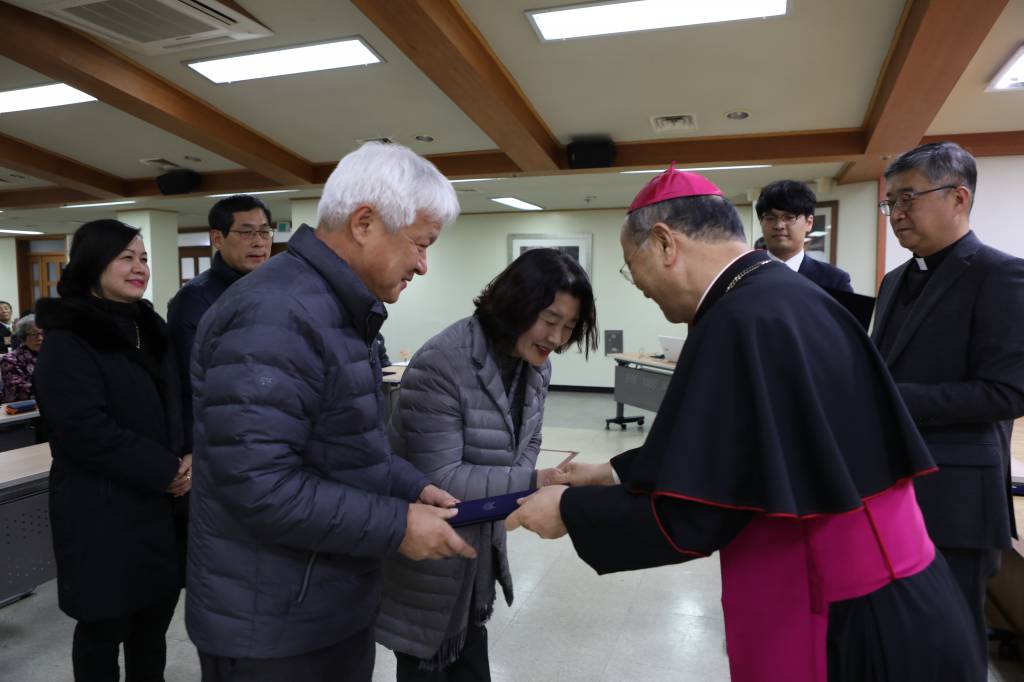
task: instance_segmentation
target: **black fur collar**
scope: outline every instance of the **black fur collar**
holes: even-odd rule
[[[142,300],[135,304],[111,304],[101,299],[73,298],[44,298],[36,302],[37,323],[45,331],[56,329],[66,329],[82,337],[91,345],[99,350],[136,350],[135,324],[138,325],[139,339],[147,354],[155,358],[162,358],[167,348],[167,338],[166,325],[148,301]]]

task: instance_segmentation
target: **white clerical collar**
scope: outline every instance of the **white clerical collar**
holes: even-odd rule
[[[770,252],[767,252],[769,257],[774,260],[786,264],[793,272],[799,272],[799,269],[805,257],[805,252],[801,249],[797,254],[787,260],[784,261]]]
[[[916,262],[919,271],[926,271],[929,269],[926,262],[925,258],[915,256],[914,259]]]
[[[727,270],[737,261],[744,256],[752,252],[752,250],[750,250],[741,254],[725,265],[713,279],[703,293],[699,301],[696,309],[693,316],[696,316],[708,293],[723,273]]]

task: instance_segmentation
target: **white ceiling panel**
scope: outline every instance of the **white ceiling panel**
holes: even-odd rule
[[[307,0],[297,3],[284,3],[273,0],[243,0],[240,4],[275,32],[273,37],[154,57],[125,52],[127,56],[179,85],[233,117],[307,159],[317,162],[335,161],[358,146],[356,139],[387,136],[424,154],[493,149],[496,145],[389,41],[360,11],[349,3],[330,0]],[[216,85],[185,66],[185,62],[212,57],[263,51],[273,48],[320,42],[359,35],[385,60],[380,64]],[[430,135],[436,140],[431,143],[417,142],[416,135]]]
[[[729,135],[860,127],[904,5],[895,0],[791,0],[785,17],[541,43],[523,12],[571,3],[530,0],[461,0],[462,5],[553,132],[564,143],[577,134],[604,133],[619,141],[655,138],[649,119],[657,115],[696,114],[699,136]],[[727,120],[724,113],[738,109],[750,111],[752,117],[744,121]]]
[[[150,177],[160,174],[158,170],[140,163],[140,159],[161,157],[199,172],[239,169],[239,165],[101,102],[89,102],[0,115],[0,132],[118,176],[127,178]],[[186,156],[199,157],[199,162],[189,161]]]

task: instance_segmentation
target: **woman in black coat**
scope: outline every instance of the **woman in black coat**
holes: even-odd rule
[[[76,621],[72,653],[75,681],[119,680],[118,649],[123,642],[127,681],[162,680],[166,656],[165,636],[183,584],[183,540],[176,531],[175,507],[191,486],[191,455],[182,455],[180,412],[165,323],[142,297],[149,279],[147,256],[138,230],[115,220],[98,220],[83,225],[74,235],[69,262],[57,287],[62,298],[39,300],[36,319],[48,336],[36,362],[35,383],[42,418],[51,433],[50,512],[57,569],[60,608]]]

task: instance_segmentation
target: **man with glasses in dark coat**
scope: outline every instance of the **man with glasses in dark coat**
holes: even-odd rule
[[[1001,551],[1009,547],[1014,527],[1009,469],[1009,443],[1014,419],[1024,415],[1024,317],[1024,261],[982,244],[970,227],[970,214],[975,194],[977,172],[974,157],[954,143],[940,142],[920,146],[899,156],[885,171],[886,200],[880,203],[881,212],[888,217],[897,240],[914,257],[886,275],[881,284],[872,335],[940,471],[916,481],[917,495],[931,537],[945,556],[974,616],[978,636],[985,645],[984,603],[986,580],[998,572]]]
[[[257,197],[242,194],[228,197],[217,202],[211,209],[208,216],[211,244],[216,250],[210,268],[196,276],[181,288],[168,304],[168,325],[178,366],[182,396],[184,438],[187,452],[192,451],[192,395],[189,373],[191,352],[199,322],[204,314],[231,284],[267,261],[273,241],[272,219],[270,209]]]

